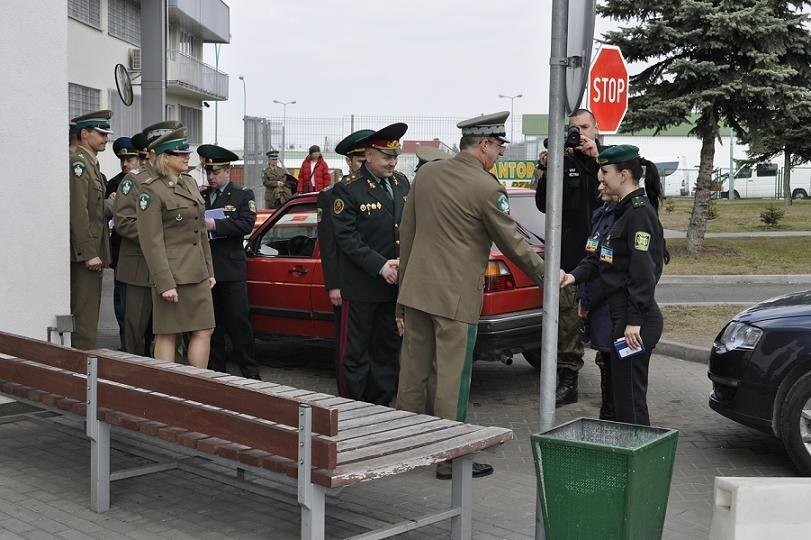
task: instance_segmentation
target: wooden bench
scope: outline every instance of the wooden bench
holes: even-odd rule
[[[233,462],[239,472],[254,469],[284,474],[297,479],[302,538],[324,538],[325,491],[394,475],[453,459],[452,502],[450,509],[367,533],[364,538],[383,538],[450,518],[452,538],[470,538],[472,517],[472,461],[476,451],[511,440],[512,432],[504,428],[475,426],[275,384],[109,350],[81,351],[37,340],[0,332],[0,392],[16,399],[85,418],[86,433],[91,442],[91,508],[100,513],[110,508],[110,481],[168,469],[172,464],[155,464],[124,471],[110,472],[110,427],[123,428]]]

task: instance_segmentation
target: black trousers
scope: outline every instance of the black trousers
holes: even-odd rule
[[[233,352],[233,358],[238,364],[242,374],[245,378],[259,379],[259,367],[255,357],[254,339],[249,318],[249,306],[246,282],[242,281],[234,282],[217,282],[212,291],[216,327],[212,335],[209,365],[210,369],[225,372],[228,358],[226,347],[226,334],[231,341]]]
[[[397,332],[395,317],[395,302],[374,303],[343,300],[342,304],[339,355],[339,386],[342,396],[381,405],[389,405],[395,396],[399,367],[399,354],[401,339]]]
[[[641,326],[641,336],[645,351],[625,358],[619,358],[616,349],[612,347],[609,371],[615,411],[616,421],[650,426],[650,421],[647,403],[648,376],[650,356],[661,336],[663,328],[663,318],[658,306],[654,302]],[[624,332],[627,325],[627,296],[623,293],[608,296],[613,326],[613,339],[624,337]]]

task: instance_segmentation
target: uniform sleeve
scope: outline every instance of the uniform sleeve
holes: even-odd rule
[[[628,288],[628,325],[641,325],[654,301],[656,281],[656,264],[653,258],[653,250],[658,234],[658,227],[652,209],[648,206],[630,209],[627,227],[627,235],[628,249],[630,254]]]
[[[417,181],[420,176],[419,171],[410,186],[410,190],[405,203],[399,227],[400,249],[400,258],[398,275],[401,285],[408,265],[416,231],[416,223],[415,200]],[[396,307],[396,312],[398,317],[404,317],[404,307],[398,303]]]
[[[372,277],[377,277],[388,259],[374,250],[364,242],[356,226],[358,216],[357,205],[343,182],[332,187],[335,192],[332,213],[337,246],[346,257]]]
[[[332,216],[333,189],[321,191],[318,196],[317,200],[318,212],[318,240],[320,248],[320,254],[324,280],[324,284],[327,291],[340,288],[336,245],[335,242]]]
[[[545,169],[544,171],[541,171],[536,188],[535,196],[535,200],[536,206],[538,210],[545,213],[546,211],[546,198],[547,176]]]
[[[570,272],[575,278],[575,283],[580,284],[589,282],[595,279],[599,276],[599,259],[596,253],[584,257],[577,266]]]
[[[241,238],[250,233],[253,229],[256,219],[256,210],[253,191],[249,189],[243,189],[241,195],[241,199],[237,207],[235,216],[222,219],[215,219],[215,230],[218,236],[237,237]],[[250,202],[254,202],[253,206]]]
[[[265,169],[262,173],[262,180],[263,184],[266,188],[270,188],[273,181],[271,177],[269,169]]]
[[[156,195],[149,184],[142,184],[138,198],[137,229],[139,243],[148,266],[151,278],[158,293],[162,293],[177,287],[169,265],[164,239],[162,215],[162,202]]]
[[[73,259],[77,261],[86,261],[100,256],[97,249],[98,239],[92,237],[88,205],[89,190],[93,181],[86,163],[74,156],[70,161],[69,170],[70,220],[70,238],[73,251]],[[76,176],[75,172],[81,167],[81,174]]]
[[[123,237],[136,242],[138,241],[137,220],[136,204],[139,191],[136,184],[138,183],[127,177],[119,184],[113,206],[113,210],[116,232]],[[125,194],[124,186],[130,186],[129,191]]]
[[[530,246],[518,231],[514,220],[509,214],[508,197],[505,189],[499,185],[496,189],[491,190],[487,193],[483,202],[482,216],[484,225],[490,237],[503,254],[516,264],[532,279],[541,285],[543,280],[544,266],[542,259]]]
[[[208,232],[205,227],[199,227],[199,236],[201,245],[203,249],[206,266],[209,278],[215,277],[214,272],[212,253],[208,236]]]

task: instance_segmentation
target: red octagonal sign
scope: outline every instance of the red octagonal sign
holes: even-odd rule
[[[627,111],[628,105],[628,72],[626,63],[619,48],[615,46],[603,45],[598,51],[591,66],[589,76],[589,108],[595,117],[601,134],[611,134],[616,133]]]

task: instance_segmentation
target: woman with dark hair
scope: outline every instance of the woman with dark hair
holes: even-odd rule
[[[610,374],[616,421],[646,425],[650,424],[646,398],[650,355],[660,338],[663,327],[663,319],[655,298],[655,288],[661,275],[663,267],[669,260],[658,212],[663,192],[661,180],[655,165],[639,156],[637,147],[629,145],[617,145],[603,150],[597,158],[600,165],[599,179],[607,195],[613,195],[619,198],[615,211],[615,221],[609,233],[601,239],[593,257],[587,257],[569,274],[561,273],[561,286],[587,282],[599,276],[610,309],[615,343],[611,351]],[[639,186],[644,176],[645,189]]]

